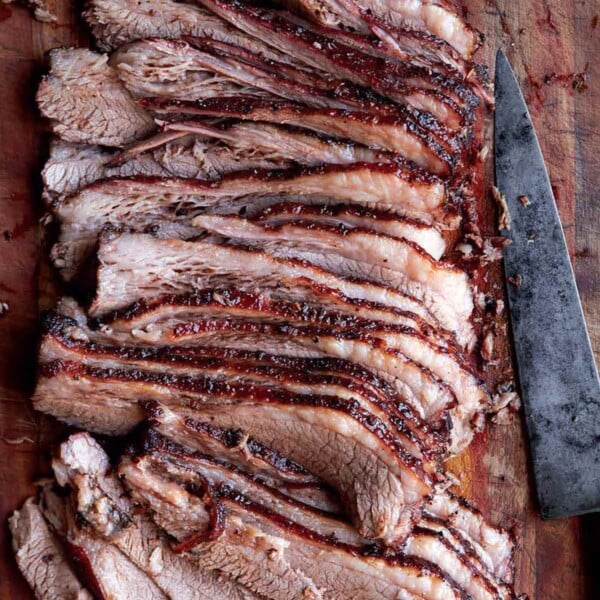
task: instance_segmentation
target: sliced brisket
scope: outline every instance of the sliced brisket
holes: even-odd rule
[[[207,39],[191,38],[193,45],[185,41],[151,38],[132,43],[119,49],[111,58],[111,64],[117,71],[126,88],[136,97],[148,97],[159,96],[177,100],[202,100],[219,96],[232,97],[274,99],[281,98],[313,106],[337,109],[356,109],[375,114],[398,114],[403,108],[369,90],[344,81],[330,81],[277,61],[266,61],[260,56],[223,43],[218,44]],[[239,57],[240,51],[244,53],[244,60]]]
[[[338,542],[272,511],[225,486],[213,491],[204,479],[187,470],[178,473],[178,468],[144,457],[122,463],[120,471],[134,496],[152,509],[158,496],[162,510],[167,509],[169,490],[174,482],[185,480],[189,491],[179,486],[178,505],[186,507],[188,522],[193,522],[193,515],[203,509],[215,514],[215,503],[224,520],[222,526],[208,531],[201,527],[187,536],[179,538],[179,548],[187,550],[202,565],[207,564],[222,569],[232,577],[258,592],[272,598],[295,598],[299,596],[340,599],[352,597],[360,590],[361,598],[434,598],[442,600],[464,597],[457,585],[433,563],[412,557],[379,558],[372,550]]]
[[[155,585],[145,593],[156,592],[157,587],[168,599],[176,600],[254,600],[256,595],[232,582],[219,573],[201,569],[187,557],[176,554],[171,550],[168,539],[149,517],[136,511],[110,466],[103,450],[89,434],[77,434],[69,437],[60,447],[59,455],[52,465],[62,484],[72,489],[72,500],[78,521],[86,524],[69,528],[72,537],[74,530],[85,542],[85,548],[94,554],[98,545],[100,553],[107,553],[114,558],[116,551],[129,563],[125,563],[126,570],[138,569],[144,573],[133,572],[145,582],[149,577]],[[117,590],[117,598],[124,593],[136,591],[126,584],[121,591]],[[52,495],[45,493],[43,499],[47,505]],[[89,564],[98,566],[97,558],[93,557]],[[51,507],[46,507],[45,514],[51,513]],[[108,544],[112,547],[113,551],[107,552]],[[93,573],[102,573],[97,568]],[[143,594],[141,598],[152,597]]]
[[[438,44],[439,57],[448,59],[452,56],[452,48],[464,59],[470,59],[481,43],[481,36],[463,20],[456,10],[447,3],[434,0],[418,0],[414,2],[403,0],[394,3],[368,0],[292,0],[298,5],[303,7],[320,21],[326,14],[328,22],[346,26],[361,32],[372,31],[392,49],[406,41],[408,31],[422,32],[427,36],[438,38],[449,45],[451,49],[447,51],[442,45]],[[409,51],[414,52],[416,48],[413,44]]]
[[[99,250],[100,265],[95,299],[90,309],[91,315],[98,316],[130,305],[140,298],[154,299],[170,293],[187,294],[203,287],[223,287],[232,283],[241,290],[267,289],[273,297],[303,300],[331,307],[343,306],[346,301],[375,303],[370,308],[382,308],[411,313],[438,328],[445,328],[455,333],[460,343],[467,345],[473,340],[471,327],[468,321],[461,320],[440,300],[387,269],[380,270],[394,286],[387,286],[368,277],[370,272],[361,277],[358,270],[348,275],[334,273],[322,257],[317,255],[310,261],[292,256],[279,256],[255,249],[208,241],[158,240],[148,235],[123,234],[103,238]],[[322,286],[333,291],[342,302],[337,302],[329,292],[322,293]],[[345,307],[341,312],[353,314],[353,310]],[[140,255],[146,257],[143,266],[138,259]],[[378,319],[391,322],[380,315]]]
[[[259,170],[231,174],[215,182],[191,179],[169,179],[153,177],[116,178],[95,182],[66,198],[58,198],[52,206],[61,226],[59,241],[52,250],[53,260],[68,281],[72,279],[95,246],[99,233],[106,227],[143,232],[150,231],[161,237],[189,238],[197,236],[202,228],[194,225],[193,218],[206,212],[219,213],[243,212],[250,214],[279,201],[281,194],[306,202],[335,204],[348,199],[347,186],[353,186],[352,201],[402,213],[415,214],[431,221],[433,214],[443,214],[444,188],[438,181],[423,179],[420,174],[398,165],[388,165],[376,163],[355,163],[351,164],[277,171]],[[421,234],[427,230],[406,222],[405,230],[411,239],[425,240],[427,249],[434,253],[439,252],[440,242],[438,231],[431,230],[425,239]]]
[[[454,166],[455,157],[429,133],[427,123],[420,124],[409,114],[401,113],[395,116],[371,115],[367,112],[314,108],[291,102],[236,98],[216,98],[199,102],[172,100],[161,98],[143,98],[138,102],[150,112],[163,119],[173,120],[206,117],[227,118],[274,123],[306,128],[324,134],[355,141],[364,145],[397,153],[436,174],[447,175]]]
[[[478,99],[472,91],[460,81],[453,80],[441,75],[432,76],[431,71],[425,68],[405,65],[360,51],[356,46],[344,44],[339,38],[333,39],[306,27],[282,11],[275,12],[260,8],[252,2],[224,0],[201,0],[202,4],[240,29],[285,53],[292,55],[312,69],[326,69],[331,76],[342,77],[359,85],[369,87],[394,101],[406,104],[416,109],[429,112],[455,130],[472,117],[472,110],[478,105]]]
[[[18,566],[38,600],[54,600],[58,598],[66,600],[91,600],[95,597],[83,586],[70,563],[64,544],[45,519],[41,510],[33,498],[28,498],[20,510],[14,512],[9,521],[13,548]]]
[[[487,393],[467,371],[450,385],[436,376],[430,369],[409,358],[398,349],[389,347],[379,339],[371,335],[333,330],[325,327],[281,325],[217,319],[205,321],[195,321],[162,328],[159,324],[148,333],[134,332],[141,341],[162,345],[205,346],[251,351],[255,349],[287,356],[324,357],[330,356],[362,364],[390,382],[421,417],[438,426],[443,422],[447,408],[451,408],[453,423],[452,439],[454,452],[470,442],[473,434],[471,424],[475,416],[489,408]],[[436,363],[444,351],[430,357],[430,365],[443,372],[442,362]],[[421,352],[417,344],[413,351]]]
[[[148,309],[150,314],[145,326],[149,340],[155,331],[157,339],[161,329],[165,333],[171,329],[174,337],[205,333],[209,336],[214,330],[222,328],[224,333],[230,329],[243,333],[253,334],[261,331],[268,335],[285,335],[287,325],[294,327],[300,344],[305,345],[300,339],[310,336],[338,337],[339,345],[344,345],[344,340],[354,340],[380,347],[376,340],[383,342],[385,348],[396,351],[399,359],[409,359],[431,372],[453,389],[463,409],[472,414],[485,408],[488,402],[479,382],[463,358],[450,347],[437,344],[435,339],[407,325],[389,324],[357,317],[340,316],[337,312],[313,309],[310,305],[273,300],[263,295],[243,293],[232,290],[207,290],[188,300],[197,310],[190,321],[190,311],[184,310],[180,316],[167,305],[165,311],[159,311],[160,303]],[[229,321],[241,319],[238,329],[232,324],[219,326],[218,321]],[[328,347],[313,342],[306,347],[323,349],[326,353]],[[144,307],[140,305],[136,308],[137,315],[143,319]],[[137,329],[141,338],[143,330]],[[264,328],[253,326],[263,324]]]
[[[294,59],[233,27],[213,13],[193,3],[187,3],[170,0],[89,0],[84,15],[100,48],[106,51],[112,51],[130,42],[145,38],[163,38],[176,39],[186,36],[205,37],[232,44],[268,59],[295,64]]]
[[[428,429],[390,386],[360,367],[342,360],[323,359],[307,360],[275,356],[263,353],[204,347],[200,348],[157,348],[133,346],[109,346],[114,337],[123,341],[124,335],[114,336],[105,331],[97,333],[77,325],[70,319],[58,314],[51,314],[46,317],[46,326],[40,350],[40,359],[43,364],[59,361],[79,362],[102,369],[138,369],[201,378],[207,376],[243,383],[269,384],[273,389],[282,389],[303,394],[309,393],[336,396],[357,401],[367,410],[371,411],[397,431],[400,443],[412,454],[420,458],[429,451],[435,452],[440,449],[428,433]]]
[[[339,492],[364,535],[393,541],[407,533],[425,497],[431,490],[431,483],[420,462],[403,449],[383,422],[355,402],[329,396],[310,396],[248,384],[225,383],[216,379],[172,376],[148,372],[98,369],[57,360],[42,367],[34,404],[38,409],[93,431],[114,434],[125,433],[141,420],[143,413],[138,402],[148,399],[161,401],[183,413],[197,414],[219,427],[245,429],[250,435],[319,475]],[[349,465],[343,458],[348,456],[354,456]]]
[[[51,121],[53,131],[67,142],[97,144],[107,146],[121,146],[145,136],[153,130],[155,126],[152,119],[145,110],[135,103],[130,95],[120,82],[113,68],[108,65],[108,57],[79,47],[78,49],[55,49],[50,52],[50,72],[43,80],[38,90],[36,97],[40,112]]]
[[[73,194],[82,188],[98,180],[113,177],[128,177],[134,175],[157,176],[169,176],[173,174],[168,171],[149,154],[137,155],[124,163],[117,166],[109,166],[114,154],[97,146],[74,144],[58,139],[53,139],[50,148],[50,155],[42,171],[42,178],[44,185],[45,198],[49,205],[58,198]]]
[[[414,243],[402,238],[395,238],[367,229],[352,229],[302,221],[271,225],[236,216],[221,216],[203,215],[194,218],[192,222],[197,227],[244,244],[256,245],[280,256],[313,258],[322,261],[318,266],[324,266],[336,274],[350,276],[362,272],[371,279],[393,288],[394,278],[401,277],[407,281],[407,286],[422,288],[427,295],[435,296],[461,319],[468,319],[473,309],[472,293],[466,273],[446,263],[438,262]]]
[[[353,546],[359,550],[366,543],[351,527],[337,519],[283,498],[276,490],[241,473],[202,455],[188,453],[185,449],[150,432],[144,451],[143,461],[155,466],[156,470],[185,485],[203,483],[216,492],[224,485],[237,494],[242,494],[247,501],[291,522],[339,544]],[[476,561],[468,555],[466,547],[444,524],[424,519],[416,526],[399,551],[387,550],[389,556],[414,556],[438,565],[447,573],[452,573],[455,580],[467,593],[480,600],[490,600],[500,598],[512,598],[510,590],[480,568]]]

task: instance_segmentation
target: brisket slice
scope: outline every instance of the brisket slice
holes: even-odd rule
[[[225,463],[278,491],[289,498],[327,514],[344,515],[338,494],[322,480],[288,458],[252,438],[242,429],[226,429],[216,427],[206,422],[176,414],[164,405],[157,402],[148,402],[145,408],[147,424],[155,432],[192,452],[199,453]]]
[[[55,202],[58,198],[75,193],[80,189],[98,180],[113,177],[128,177],[134,175],[157,176],[173,176],[150,153],[140,154],[117,166],[112,167],[108,165],[114,154],[97,146],[74,144],[56,138],[51,141],[49,158],[46,162],[42,171],[42,178],[44,185],[44,197],[48,204]]]
[[[34,404],[38,409],[90,430],[114,435],[129,431],[144,417],[139,402],[145,400],[158,400],[184,414],[196,414],[218,427],[246,429],[248,434],[317,474],[337,490],[365,536],[394,540],[406,534],[418,512],[425,496],[431,491],[431,483],[420,462],[402,449],[384,423],[354,402],[333,397],[300,395],[249,384],[227,384],[214,379],[181,377],[135,371],[107,370],[58,361],[42,366]],[[344,459],[351,454],[354,458],[350,465]]]
[[[144,98],[139,100],[140,105],[159,118],[174,121],[195,118],[235,118],[244,121],[266,122],[300,127],[343,139],[349,139],[367,146],[393,152],[405,157],[423,168],[440,175],[447,175],[455,164],[455,157],[434,139],[426,123],[419,124],[411,115],[401,113],[396,116],[371,115],[365,112],[314,108],[291,102],[256,100],[231,97],[206,100],[201,102],[170,100],[163,98]]]
[[[203,287],[224,287],[233,284],[240,290],[266,289],[272,297],[303,300],[332,307],[346,314],[354,312],[344,307],[347,302],[370,303],[369,308],[413,313],[436,328],[451,330],[461,345],[469,346],[474,338],[469,321],[460,320],[436,297],[387,269],[382,271],[395,286],[388,286],[368,278],[370,272],[359,278],[359,271],[348,275],[339,275],[319,265],[328,266],[323,257],[315,256],[311,262],[292,256],[278,256],[255,249],[204,240],[191,242],[175,240],[158,240],[149,235],[123,234],[116,236],[103,236],[98,253],[100,264],[97,276],[96,296],[90,308],[91,316],[100,316],[129,305],[142,298],[151,300],[169,294],[187,294]],[[142,265],[139,260],[140,255],[146,257]],[[389,321],[380,314],[379,319]]]
[[[375,114],[396,114],[401,111],[401,107],[367,89],[342,81],[331,81],[275,61],[266,61],[257,55],[223,43],[219,43],[219,50],[214,49],[217,43],[204,38],[188,38],[194,45],[182,40],[170,40],[152,38],[127,44],[112,55],[110,64],[116,69],[123,84],[136,97],[164,96],[171,99],[200,100],[218,96],[234,96],[277,99],[282,98],[314,106],[342,109],[356,109]],[[244,54],[246,61],[239,58],[240,53]]]
[[[78,521],[86,524],[78,529],[84,529],[87,538],[96,539],[97,544],[102,543],[102,550],[109,544],[131,563],[143,572],[142,581],[148,576],[167,598],[182,600],[253,600],[255,595],[227,579],[219,573],[202,570],[186,557],[172,552],[167,538],[148,517],[135,510],[107,460],[106,454],[89,434],[76,434],[71,436],[61,445],[58,456],[52,464],[61,482],[72,489],[71,500]],[[51,518],[53,512],[65,509],[64,499],[60,498],[57,506],[57,496],[44,490],[45,515]],[[80,452],[88,459],[81,460]],[[125,513],[127,520],[122,519]]]
[[[206,37],[232,44],[260,55],[264,58],[291,64],[296,64],[295,60],[233,27],[211,12],[191,3],[185,3],[169,0],[89,0],[84,16],[100,48],[105,51],[114,50],[130,42],[145,38],[170,38],[175,39],[187,36]]]
[[[146,177],[116,178],[94,183],[86,187],[81,193],[111,195],[123,200],[130,198],[147,201],[153,198],[176,197],[182,201],[196,199],[197,206],[232,203],[232,207],[241,208],[232,200],[250,197],[282,195],[286,196],[328,198],[332,201],[345,202],[392,210],[397,213],[423,217],[430,222],[435,219],[443,220],[446,214],[446,192],[442,183],[434,176],[429,176],[422,171],[402,162],[388,164],[359,162],[350,164],[331,164],[314,167],[294,168],[275,171],[271,170],[254,170],[230,174],[215,182],[194,179]],[[61,218],[67,218],[79,201],[80,196],[76,195],[57,205]]]
[[[343,330],[358,328],[388,342],[391,347],[399,347],[401,334],[419,336],[434,346],[444,348],[446,352],[464,362],[451,338],[435,330],[425,321],[413,313],[389,311],[366,303],[358,303],[340,298],[327,288],[315,289],[315,297],[308,301],[294,300],[282,300],[286,295],[285,290],[275,296],[265,293],[238,291],[236,286],[221,288],[198,288],[192,295],[166,295],[154,300],[141,300],[123,309],[103,315],[102,320],[118,331],[127,331],[150,328],[157,326],[170,327],[192,321],[214,318],[241,319],[259,322],[310,324]]]
[[[298,335],[303,337],[319,330],[326,338],[339,336],[340,341],[354,339],[368,342],[380,341],[389,349],[398,351],[399,356],[409,359],[431,372],[453,390],[464,409],[473,412],[485,408],[490,401],[481,388],[481,383],[468,366],[462,356],[449,346],[437,344],[435,339],[410,326],[372,321],[356,316],[342,316],[338,312],[314,308],[307,304],[274,300],[265,295],[239,292],[233,289],[213,290],[200,290],[189,302],[197,309],[191,320],[187,309],[180,315],[172,312],[169,304],[162,312],[159,304],[149,308],[148,332],[164,330],[195,332],[193,323],[198,323],[197,332],[211,331],[203,326],[211,321],[241,320],[239,332],[256,333],[255,324],[265,324],[264,332],[283,333],[287,324],[298,328]],[[144,310],[142,306],[138,306],[135,311],[141,316]],[[326,348],[317,344],[315,348],[322,348],[326,352]],[[365,335],[357,335],[357,330]]]
[[[295,165],[316,166],[322,164],[345,164],[359,162],[394,162],[398,159],[396,155],[372,149],[353,142],[338,139],[304,129],[266,123],[240,122],[217,127],[200,121],[184,121],[164,124],[164,132],[130,147],[112,160],[113,164],[151,150],[153,155],[174,175],[184,177],[217,178],[230,172],[264,168],[283,168]],[[165,145],[163,137],[178,133],[181,137],[175,142]]]
[[[406,38],[407,30],[425,33],[421,39],[433,38],[432,43],[437,38],[449,45],[447,50],[443,44],[437,44],[437,54],[441,59],[448,60],[457,52],[460,58],[468,61],[481,44],[481,35],[466,23],[453,7],[447,3],[434,0],[419,0],[415,2],[404,0],[394,3],[366,0],[292,0],[296,6],[300,6],[321,21],[323,15],[327,15],[328,24],[344,25],[360,32],[371,31],[391,48],[401,45]],[[409,49],[411,53],[417,49],[413,46]]]
[[[354,46],[347,45],[338,38],[332,38],[307,27],[283,11],[269,11],[251,3],[226,0],[201,0],[202,4],[240,29],[285,53],[292,55],[312,69],[326,69],[331,76],[342,77],[359,85],[368,87],[393,100],[431,113],[454,130],[472,119],[472,111],[480,104],[477,96],[463,82],[441,75],[433,76],[428,68],[400,63],[363,52]]]
[[[155,498],[159,496],[161,510],[169,510],[165,502],[174,482],[179,485],[178,506],[185,505],[190,516],[204,508],[207,513],[214,515],[211,528],[200,527],[179,539],[179,549],[189,552],[201,565],[208,563],[222,569],[230,576],[260,593],[272,598],[294,598],[308,587],[317,598],[338,599],[353,597],[358,593],[364,599],[407,597],[445,599],[466,597],[454,582],[434,564],[425,560],[407,556],[383,557],[371,548],[346,544],[323,535],[255,502],[228,486],[213,488],[200,476],[188,469],[182,470],[172,463],[145,455],[122,463],[120,470],[126,484],[136,499],[146,504],[155,515]]]
[[[147,112],[136,103],[120,82],[113,68],[107,64],[108,59],[105,55],[97,54],[86,49],[55,49],[50,52],[50,73],[42,80],[36,97],[41,113],[50,120],[54,132],[66,141],[77,143],[88,143],[109,146],[122,146],[148,134],[154,129],[154,122]]]
[[[63,543],[45,519],[34,498],[28,498],[20,510],[14,512],[9,520],[9,526],[12,536],[12,544],[18,566],[38,600],[54,600],[58,598],[66,600],[92,600],[93,596],[81,583],[70,563]]]
[[[281,280],[280,288],[252,294],[256,301],[266,305],[275,302],[285,301],[295,314],[291,320],[297,322],[298,312],[301,308],[309,314],[317,316],[333,312],[337,314],[335,321],[345,327],[373,322],[392,327],[409,327],[436,344],[450,350],[456,350],[457,347],[451,335],[444,331],[436,329],[425,319],[410,311],[393,310],[371,302],[345,298],[332,289],[305,281],[301,282],[308,290],[299,290],[294,287],[294,280]],[[193,293],[184,295],[163,295],[156,299],[140,300],[124,308],[102,315],[101,321],[109,324],[114,331],[123,332],[153,328],[153,324],[159,322],[179,323],[197,320],[218,312],[210,310],[212,306],[223,312],[214,303],[230,307],[240,293],[246,297],[246,292],[236,286],[224,288],[197,288]],[[241,318],[249,314],[233,309],[230,314],[230,318]],[[278,320],[289,320],[288,317],[274,317]]]
[[[467,559],[476,570],[492,581],[511,580],[512,555],[514,544],[511,534],[486,522],[478,511],[463,500],[447,492],[440,491],[425,505],[423,518],[416,525],[423,530],[435,532]],[[289,487],[289,462],[280,458],[261,463],[260,469],[256,469],[257,454],[253,451],[234,456],[223,446],[207,445],[209,431],[204,424],[192,419],[179,417],[163,405],[154,404],[150,409],[150,424],[159,433],[191,452],[198,452],[226,462],[246,473],[258,478],[265,484],[282,492],[286,495],[327,512],[333,512],[330,498],[313,496],[310,503],[292,493]],[[260,453],[262,457],[267,449],[263,448]]]
[[[253,169],[288,168],[297,164],[316,166],[323,163],[346,164],[357,162],[393,162],[397,157],[348,142],[340,141],[307,131],[301,131],[268,124],[242,123],[225,129],[194,122],[168,125],[167,130],[140,141],[121,153],[109,153],[97,147],[70,144],[59,140],[53,141],[49,158],[42,172],[45,187],[44,194],[48,203],[59,200],[98,180],[136,176],[180,177],[206,179],[219,179],[228,173]]]
[[[457,452],[471,441],[474,431],[482,426],[481,413],[489,409],[489,398],[484,388],[479,386],[476,380],[465,371],[460,381],[456,381],[451,385],[435,376],[430,369],[409,358],[398,349],[386,346],[385,342],[371,335],[349,331],[339,331],[316,326],[300,326],[257,323],[218,319],[177,324],[173,328],[157,326],[149,332],[137,331],[133,333],[141,343],[169,346],[232,348],[249,351],[257,350],[286,356],[313,357],[332,357],[354,362],[367,368],[390,382],[420,416],[435,427],[443,426],[448,415],[452,420],[452,449]],[[439,354],[430,356],[431,365],[441,372],[442,365]],[[417,345],[413,350],[420,351]]]
[[[447,492],[440,491],[425,505],[424,515],[416,525],[427,532],[435,532],[469,561],[477,571],[493,582],[512,581],[511,567],[514,542],[511,534],[486,522],[478,511],[463,500]],[[289,467],[287,461],[271,460],[262,464],[260,470],[256,470],[256,454],[246,453],[232,461],[230,453],[211,444],[209,448],[206,443],[207,433],[206,425],[193,419],[179,417],[163,405],[153,405],[150,409],[150,424],[156,431],[192,452],[199,452],[227,462],[244,472],[260,478],[262,482],[282,492],[286,495],[327,512],[332,512],[331,499],[312,495],[310,503],[306,501],[306,495],[300,497],[291,492],[289,485]]]
[[[53,260],[68,281],[72,279],[93,249],[100,231],[108,226],[142,232],[152,231],[161,237],[187,238],[197,236],[200,230],[192,222],[193,218],[207,212],[227,213],[240,211],[250,213],[280,201],[281,193],[304,202],[337,203],[348,199],[347,186],[355,186],[354,202],[421,216],[430,221],[435,213],[440,214],[445,196],[443,188],[437,181],[426,182],[416,174],[399,166],[374,163],[356,163],[349,165],[338,165],[278,171],[258,170],[230,174],[215,182],[191,179],[170,179],[150,177],[117,178],[95,182],[66,198],[58,199],[52,206],[61,226],[60,240],[52,251]],[[427,225],[415,226],[411,220],[404,220],[406,235],[415,240],[422,241],[431,252],[438,253],[440,249],[439,233]],[[423,198],[430,193],[428,202]]]
[[[415,243],[426,251],[438,261],[446,251],[446,242],[443,234],[438,228],[429,226],[421,220],[409,217],[401,218],[391,212],[368,208],[357,205],[313,205],[287,201],[267,207],[253,218],[268,226],[276,226],[281,223],[301,220],[306,222],[332,225],[349,229],[356,228],[369,229],[393,237],[406,239]]]
[[[436,296],[461,319],[469,319],[473,309],[473,301],[471,287],[466,273],[448,263],[439,262],[416,244],[403,238],[395,238],[367,229],[355,228],[350,230],[326,224],[301,221],[284,223],[270,226],[253,220],[231,215],[200,215],[191,220],[194,226],[243,244],[255,245],[278,254],[292,256],[310,256],[316,254],[323,256],[329,269],[340,275],[356,274],[356,266],[361,265],[366,274],[372,273],[371,277],[387,286],[391,284],[385,272],[390,271],[427,290],[430,295]]]
[[[227,464],[283,494],[288,498],[325,513],[341,515],[342,511],[337,494],[324,482],[286,457],[250,437],[241,429],[225,429],[216,427],[205,422],[179,416],[164,405],[151,401],[146,407],[147,421],[156,433],[188,449]]]
[[[366,543],[351,526],[331,516],[286,498],[276,490],[242,472],[201,454],[191,454],[182,447],[151,431],[147,438],[139,464],[146,464],[149,470],[161,473],[184,486],[206,487],[208,495],[219,506],[219,489],[228,488],[227,495],[243,495],[245,501],[327,539],[334,544],[353,547],[359,555]],[[393,558],[416,557],[434,563],[452,576],[465,592],[480,600],[511,597],[510,591],[479,568],[478,564],[467,555],[464,547],[443,525],[423,520],[413,530],[399,550],[385,549],[386,554]],[[181,543],[180,548],[189,545],[189,541]],[[224,513],[223,522],[228,517]]]
[[[45,320],[45,329],[40,350],[40,362],[44,364],[56,361],[66,361],[104,369],[140,369],[146,371],[192,377],[209,377],[232,382],[258,384],[302,394],[321,394],[353,400],[378,417],[397,435],[397,440],[409,453],[425,462],[429,472],[435,471],[435,465],[429,461],[444,450],[446,432],[433,432],[390,386],[359,366],[343,361],[328,359],[313,360],[286,358],[252,352],[203,348],[192,349],[115,346],[107,345],[103,336],[76,325],[71,319],[55,314],[48,314]],[[446,424],[446,417],[439,420]]]

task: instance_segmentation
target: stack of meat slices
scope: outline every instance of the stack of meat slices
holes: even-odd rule
[[[490,93],[484,69],[471,61],[480,39],[447,2],[428,0],[373,3],[369,0],[297,0],[284,7],[239,0],[89,0],[85,15],[103,55],[84,49],[56,49],[37,99],[56,136],[43,175],[44,195],[54,226],[51,260],[77,300],[65,297],[44,317],[35,408],[91,433],[129,436],[110,459],[89,433],[74,434],[62,445],[54,462],[55,480],[11,520],[18,563],[39,597],[151,598],[512,599],[512,535],[487,523],[477,511],[447,490],[453,480],[443,462],[467,446],[488,415],[500,408],[482,381],[480,295],[489,253],[479,231],[482,134]]]

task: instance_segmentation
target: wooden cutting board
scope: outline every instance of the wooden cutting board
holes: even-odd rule
[[[57,24],[36,23],[25,8],[0,5],[0,302],[8,303],[8,311],[0,317],[0,579],[0,600],[18,600],[32,597],[12,558],[6,518],[34,489],[32,482],[48,472],[48,447],[59,438],[61,431],[51,420],[33,413],[28,401],[34,381],[38,310],[47,283],[40,285],[37,236],[39,212],[40,170],[47,153],[48,134],[36,111],[33,95],[44,68],[44,55],[48,48],[84,44],[87,38],[74,4],[65,0],[50,0],[56,9]],[[470,0],[468,17],[488,38],[482,59],[492,66],[496,47],[504,47],[519,75],[530,104],[547,161],[570,248],[596,352],[600,351],[600,239],[596,232],[600,226],[600,69],[600,41],[599,4],[591,0],[564,2],[557,0]],[[577,600],[600,597],[594,582],[593,563],[600,564],[598,516],[542,523],[536,516],[521,419],[493,426],[462,456],[454,461],[454,472],[462,472],[462,491],[490,518],[505,525],[518,524],[522,544],[517,556],[517,590],[536,600]],[[490,219],[494,209],[489,201]]]

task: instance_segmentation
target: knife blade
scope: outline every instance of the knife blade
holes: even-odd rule
[[[544,161],[527,106],[506,55],[500,49],[497,54],[495,79],[496,105],[494,124],[496,187],[505,198],[511,217],[511,227],[503,232],[513,242],[505,249],[504,266],[517,366],[538,496],[542,518],[557,518],[600,510],[600,383],[561,223]]]

